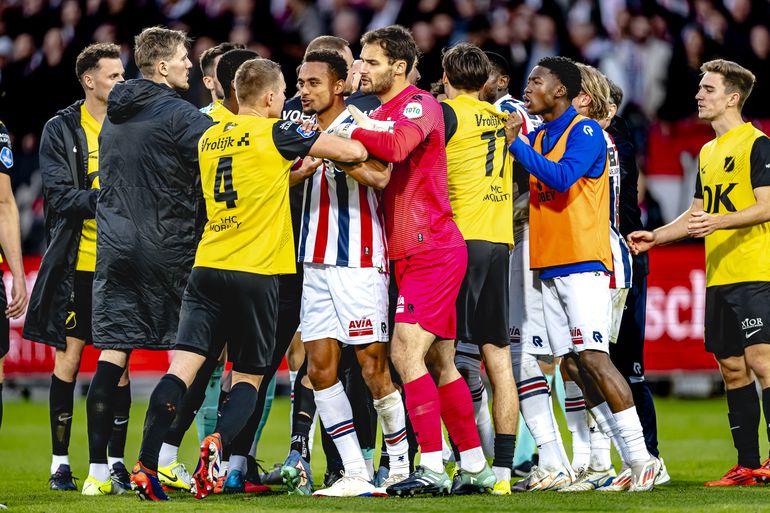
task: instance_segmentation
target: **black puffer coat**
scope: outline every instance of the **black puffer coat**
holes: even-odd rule
[[[92,327],[95,346],[102,349],[170,349],[175,342],[181,298],[194,260],[195,251],[205,219],[205,205],[201,194],[197,152],[198,139],[213,122],[169,87],[148,80],[140,79],[117,84],[109,95],[107,115],[100,136],[100,190],[97,208],[97,258],[94,278]]]

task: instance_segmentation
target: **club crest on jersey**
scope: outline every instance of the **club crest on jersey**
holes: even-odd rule
[[[354,320],[350,321],[349,326],[349,336],[351,337],[370,336],[374,333],[372,321],[369,319],[363,319],[359,320]]]
[[[228,122],[224,125],[223,132],[224,132],[228,131],[236,127],[237,125],[236,123],[232,122]]]
[[[410,119],[414,119],[418,118],[422,116],[422,107],[420,103],[414,102],[410,102],[412,103],[407,104],[403,111],[403,115]]]
[[[405,300],[403,296],[399,295],[398,298],[397,302],[396,313],[404,313],[405,307]]]
[[[3,147],[0,151],[0,160],[7,169],[12,167],[14,162],[13,157],[12,150],[8,147]]]
[[[296,132],[302,137],[307,139],[308,138],[312,137],[316,132],[313,130],[304,130],[302,126],[301,125],[296,128]]]

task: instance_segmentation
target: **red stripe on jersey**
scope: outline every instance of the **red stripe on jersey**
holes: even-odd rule
[[[373,240],[372,223],[371,208],[368,199],[368,187],[358,186],[359,196],[359,204],[361,232],[361,242],[360,240],[361,253],[360,258],[362,267],[372,267]]]
[[[330,200],[328,188],[325,177],[326,167],[325,162],[322,166],[322,174],[319,189],[320,187],[319,213],[313,256],[313,261],[324,262],[325,257],[329,227],[329,220]]]

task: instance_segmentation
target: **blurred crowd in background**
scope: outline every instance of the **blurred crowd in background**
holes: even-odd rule
[[[41,189],[37,156],[38,137],[46,120],[83,95],[74,73],[74,59],[83,47],[93,42],[114,42],[122,46],[127,79],[139,76],[132,54],[133,38],[142,28],[158,24],[186,31],[193,39],[190,56],[194,63],[187,98],[197,106],[206,106],[211,98],[203,86],[197,60],[203,50],[225,40],[240,43],[282,64],[290,96],[294,93],[295,71],[308,42],[320,34],[331,34],[347,39],[357,57],[360,36],[368,30],[397,23],[410,27],[421,52],[419,86],[428,89],[431,82],[441,79],[441,49],[464,40],[504,55],[511,64],[511,93],[519,98],[530,69],[544,56],[563,55],[597,66],[625,91],[621,113],[633,127],[642,173],[654,174],[648,152],[650,130],[666,135],[678,122],[694,118],[697,110],[695,99],[701,63],[717,57],[732,59],[756,73],[757,84],[743,111],[748,118],[770,119],[770,0],[467,0],[0,0],[0,118],[12,133],[16,164],[12,179],[22,214],[24,254],[42,253],[45,243]],[[667,202],[672,212],[679,206],[664,187],[657,197],[642,196],[651,227],[667,219],[660,212]]]

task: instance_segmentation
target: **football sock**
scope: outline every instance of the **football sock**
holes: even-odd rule
[[[524,463],[533,459],[536,446],[535,441],[523,417],[520,414],[518,425],[517,435],[516,435],[518,442],[515,447],[514,458],[512,465],[514,468]]]
[[[228,472],[231,472],[237,470],[241,471],[244,475],[246,474],[248,465],[246,457],[233,454],[230,458],[228,464]]]
[[[107,449],[114,420],[114,400],[119,381],[124,371],[122,367],[106,361],[99,361],[87,395],[87,425],[89,445],[89,462],[107,465]]]
[[[178,457],[179,447],[174,445],[169,444],[164,442],[161,446],[158,457],[158,467],[167,467],[178,461]]]
[[[766,388],[762,390],[762,405],[766,424],[768,441],[770,441],[770,388]]]
[[[629,383],[632,392],[634,403],[636,407],[643,430],[648,451],[652,456],[659,457],[656,412],[652,393],[646,381],[634,383]]]
[[[575,382],[567,380],[564,384],[566,393],[565,402],[565,415],[568,428],[572,435],[573,458],[571,464],[572,468],[576,470],[588,466],[590,458],[591,448],[590,434],[587,423],[585,403],[581,390]]]
[[[511,434],[497,434],[495,437],[494,448],[495,453],[492,470],[495,474],[498,481],[509,481],[511,478],[511,472],[515,447],[516,436]]]
[[[442,472],[444,468],[442,456],[441,408],[437,386],[428,372],[413,381],[404,383],[404,390],[408,415],[414,431],[421,453],[420,464],[425,467],[435,472]]]
[[[367,480],[369,474],[361,450],[353,422],[351,405],[340,381],[327,389],[314,391],[315,403],[321,419],[327,432],[333,440],[342,460],[346,475],[361,477]]]
[[[269,417],[275,395],[276,383],[275,373],[272,378],[265,384],[266,388],[264,400],[262,402],[258,401],[258,406],[261,412],[259,423],[256,430],[255,439],[256,443],[258,444],[265,426]]]
[[[629,463],[634,464],[646,462],[651,458],[646,448],[643,432],[636,409],[633,405],[632,407],[614,414],[619,431],[628,449]]]
[[[110,480],[110,473],[109,468],[107,463],[89,463],[89,471],[88,475],[101,482],[105,482]]]
[[[480,441],[473,414],[473,405],[468,386],[461,377],[451,382],[438,388],[441,417],[451,438],[456,444],[460,452],[460,465],[462,469],[471,472],[480,472],[486,463]]]
[[[332,473],[338,472],[344,469],[341,457],[333,440],[331,437],[323,427],[323,423],[319,422],[313,421],[312,427],[318,423],[322,426],[321,433],[322,448],[325,456],[327,472]],[[318,414],[316,411],[316,419]],[[312,448],[310,452],[312,455]]]
[[[222,415],[219,417],[216,428],[216,432],[220,434],[223,447],[228,446],[235,436],[239,434],[246,424],[254,412],[256,406],[258,391],[251,383],[245,382],[239,382],[232,387],[229,394],[229,398],[222,411]]]
[[[590,409],[590,411],[594,418],[600,430],[605,434],[610,437],[619,453],[624,466],[630,466],[631,463],[628,449],[617,424],[616,419],[606,402],[603,402],[598,405]]]
[[[590,458],[590,469],[601,471],[608,470],[612,467],[611,454],[611,439],[601,431],[598,426],[592,415],[587,415],[589,421],[588,423],[590,434],[591,451]]]
[[[459,341],[456,348],[455,363],[458,370],[465,379],[473,401],[474,415],[483,451],[487,457],[492,457],[494,453],[494,430],[488,404],[488,394],[481,377],[481,357],[479,347],[475,344]]]
[[[310,432],[317,409],[313,390],[302,385],[301,379],[295,382],[294,395],[294,404],[292,418],[291,450],[295,450],[299,451],[303,459],[309,462],[311,457],[311,451],[309,442],[310,438]]]
[[[129,417],[131,402],[131,393],[130,384],[118,387],[114,400],[113,425],[108,447],[108,462],[110,458],[123,460],[126,442]]]
[[[740,388],[727,390],[726,395],[728,406],[728,417],[735,448],[738,452],[738,464],[751,469],[759,468],[759,450],[758,427],[760,415],[759,401],[754,382]]]
[[[51,469],[50,473],[52,474],[56,472],[56,471],[60,465],[70,465],[68,455],[53,455],[52,458]]]
[[[208,435],[214,432],[218,415],[219,398],[221,390],[221,380],[225,365],[223,363],[219,363],[212,373],[207,384],[205,389],[203,402],[195,415],[195,419],[198,435],[199,443]]]
[[[144,425],[143,437],[139,456],[139,460],[148,470],[157,471],[159,454],[166,433],[174,420],[177,406],[182,402],[187,388],[184,382],[177,376],[170,374],[166,374],[161,379],[151,394]]]
[[[373,400],[373,405],[380,419],[383,440],[387,448],[388,459],[393,475],[409,473],[408,443],[406,429],[406,418],[401,395],[397,390],[382,398]]]
[[[177,447],[180,447],[185,434],[195,420],[196,413],[204,402],[211,375],[219,365],[218,358],[209,356],[204,362],[197,372],[195,377],[181,401],[177,406],[175,418],[167,432],[164,442]]]
[[[49,396],[49,409],[52,444],[52,456],[66,456],[68,452],[73,414],[73,410],[75,381],[69,383],[61,380],[54,374],[52,374]]]

